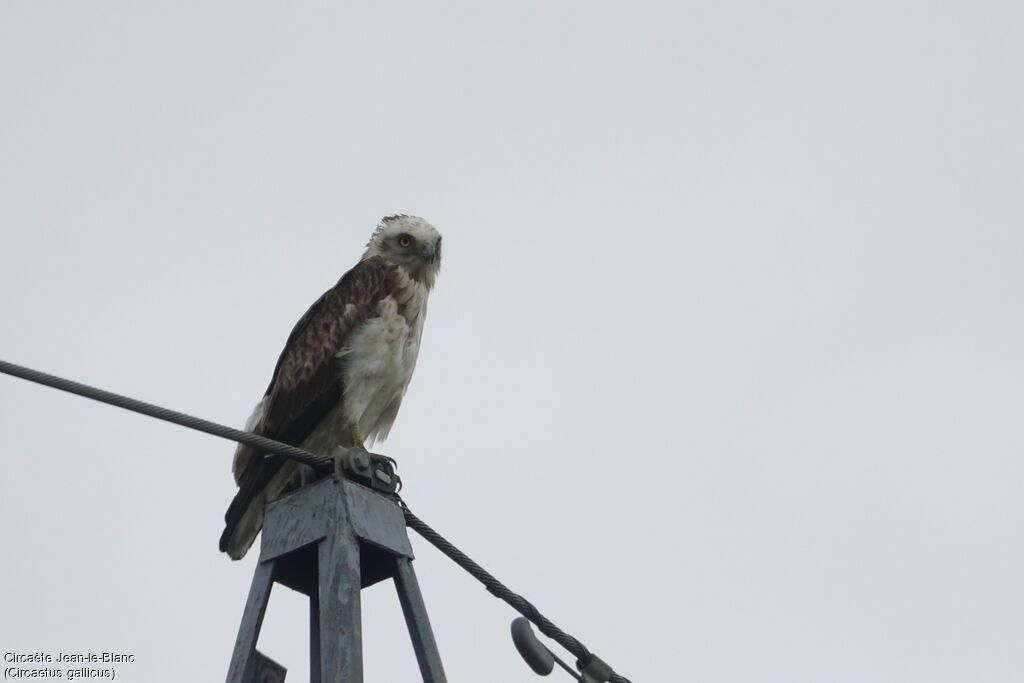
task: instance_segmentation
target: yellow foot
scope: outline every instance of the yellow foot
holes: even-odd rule
[[[362,435],[360,433],[357,426],[353,425],[350,429],[350,434],[353,446],[360,449],[365,451],[367,450],[364,444]]]

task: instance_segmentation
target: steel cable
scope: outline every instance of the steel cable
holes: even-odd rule
[[[488,591],[514,608],[538,627],[541,632],[558,643],[577,658],[577,668],[582,669],[589,664],[592,654],[581,642],[558,627],[537,610],[535,606],[523,597],[511,590],[415,515],[400,499],[407,525],[484,585]],[[608,680],[614,683],[631,683],[627,678],[613,672]]]
[[[0,372],[57,389],[179,425],[226,439],[252,446],[262,451],[281,455],[314,467],[323,467],[332,465],[331,458],[315,454],[271,439],[134,399],[4,361],[0,359]]]
[[[0,360],[0,372],[50,387],[233,441],[246,444],[265,452],[278,454],[315,467],[332,465],[332,458],[315,454],[281,442],[141,401],[18,365]],[[529,601],[512,591],[446,539],[413,514],[403,500],[395,494],[403,510],[407,526],[411,528],[484,585],[488,591],[514,608],[538,627],[542,633],[556,641],[577,658],[577,665],[581,670],[589,664],[593,655],[580,641],[563,631],[543,615]],[[611,683],[631,683],[627,679],[613,672],[608,679]]]

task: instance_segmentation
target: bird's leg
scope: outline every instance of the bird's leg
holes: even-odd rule
[[[358,426],[353,424],[350,428],[350,434],[353,446],[362,450],[367,450],[363,442],[363,438],[359,431]]]

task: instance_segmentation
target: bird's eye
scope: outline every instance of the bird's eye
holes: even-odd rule
[[[411,244],[411,238],[406,235],[402,235],[398,241],[399,245],[403,248],[408,248]]]

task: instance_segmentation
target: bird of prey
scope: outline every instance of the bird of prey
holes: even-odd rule
[[[429,294],[440,268],[441,237],[434,227],[419,217],[399,215],[383,218],[371,237],[362,259],[309,308],[293,329],[280,356],[266,392],[247,423],[246,430],[317,453],[328,454],[338,446],[365,448],[364,441],[383,440],[392,426],[416,364]],[[226,526],[220,540],[220,549],[236,561],[244,556],[262,527],[264,504],[305,482],[310,472],[295,461],[240,444],[234,455],[233,471],[238,490],[225,515]]]

